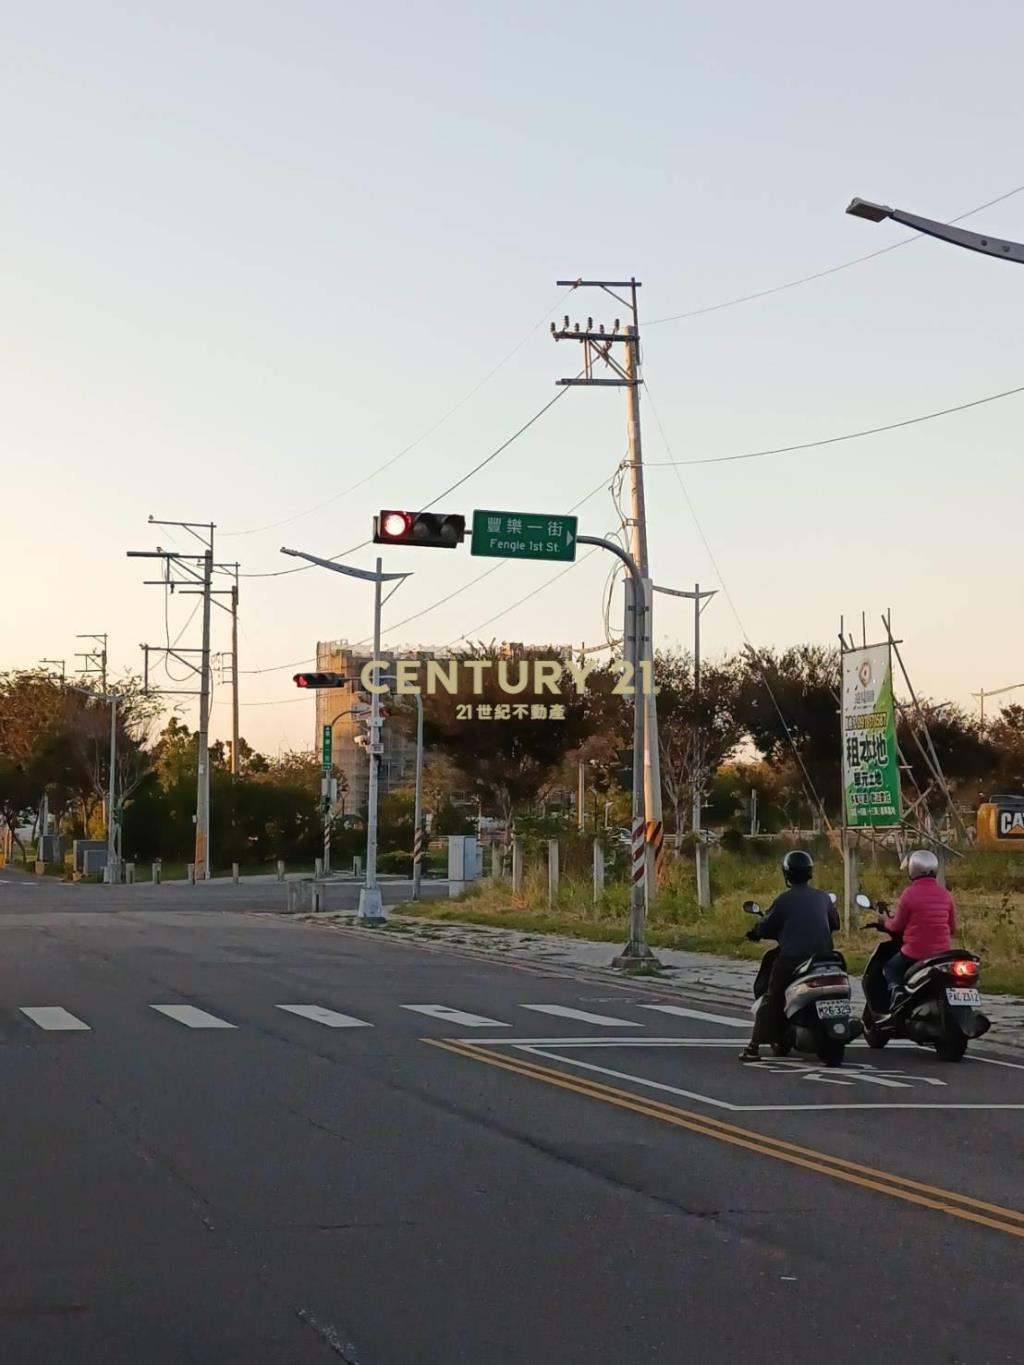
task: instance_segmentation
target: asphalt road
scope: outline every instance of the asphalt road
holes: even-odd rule
[[[961,1066],[944,1066],[919,1049],[850,1050],[850,1065],[837,1075],[797,1061],[741,1068],[735,1057],[747,1022],[732,1013],[556,969],[486,962],[451,951],[233,910],[181,910],[170,896],[143,909],[38,909],[29,889],[3,885],[0,924],[0,1160],[4,1210],[0,1243],[0,1361],[56,1362],[422,1365],[636,1365],[646,1362],[882,1362],[930,1359],[949,1365],[1019,1361],[1024,1353],[1021,1179],[1024,1067],[981,1049]]]

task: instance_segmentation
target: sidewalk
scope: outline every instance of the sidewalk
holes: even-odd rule
[[[638,990],[676,993],[750,1013],[756,962],[661,948],[654,950],[664,969],[653,977],[628,977],[610,965],[622,945],[478,925],[451,923],[402,915],[389,917],[386,932],[401,938],[449,946],[458,951],[527,962],[580,969],[620,981],[629,980]],[[992,1029],[983,1044],[1024,1050],[1024,999],[1015,996],[983,994],[983,1010],[992,1022]],[[333,922],[359,932],[378,933],[382,930],[359,930],[352,915],[309,915],[309,921],[320,924]],[[854,977],[852,991],[855,1010],[859,1013],[864,1000],[859,981]]]

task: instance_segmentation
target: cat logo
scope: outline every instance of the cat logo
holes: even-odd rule
[[[1009,809],[1005,808],[998,811],[997,824],[999,838],[1017,838],[1024,839],[1024,809]]]

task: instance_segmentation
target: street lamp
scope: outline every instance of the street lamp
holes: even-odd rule
[[[378,760],[381,748],[379,735],[381,726],[379,684],[375,684],[371,690],[371,730],[368,796],[367,844],[365,881],[360,894],[357,914],[360,921],[378,925],[384,921],[382,898],[376,875],[378,782]],[[382,595],[381,590],[383,582],[408,578],[409,573],[382,573],[382,560],[377,558],[375,571],[362,570],[296,550],[282,547],[281,552],[304,560],[335,572],[374,583],[373,663],[379,665]]]
[[[924,234],[963,248],[1002,259],[1024,264],[1024,243],[1009,241],[973,232],[870,201],[855,197],[846,208],[846,214],[874,222],[880,222],[890,219]]]
[[[1010,685],[999,689],[982,689],[973,695],[979,699],[980,707],[979,724],[983,729],[985,721],[985,698],[999,695],[1016,690],[1024,687],[1024,683]]]

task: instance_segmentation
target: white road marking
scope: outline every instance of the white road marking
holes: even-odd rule
[[[61,1007],[47,1006],[49,1007],[21,1007],[20,1011],[41,1028],[48,1031],[90,1031],[92,1027]]]
[[[216,1029],[234,1029],[236,1026],[201,1009],[190,1005],[151,1005],[150,1008],[190,1028],[197,1029],[201,1028]]]
[[[318,1005],[300,1005],[281,1005],[275,1006],[279,1009],[322,1024],[328,1027],[337,1028],[372,1027],[368,1022]]]
[[[644,1024],[619,1018],[597,1014],[565,1006],[550,1004],[524,1004],[522,1008],[537,1012],[605,1027],[644,1028]]]
[[[687,1007],[672,1005],[645,1005],[638,1007],[679,1017],[690,1018],[731,1027],[745,1029],[750,1027],[749,1019],[731,1017]]]
[[[442,1005],[402,1005],[401,1008],[420,1013],[443,1021],[457,1024],[464,1027],[499,1027],[506,1028],[511,1026],[501,1021],[455,1009]]]

